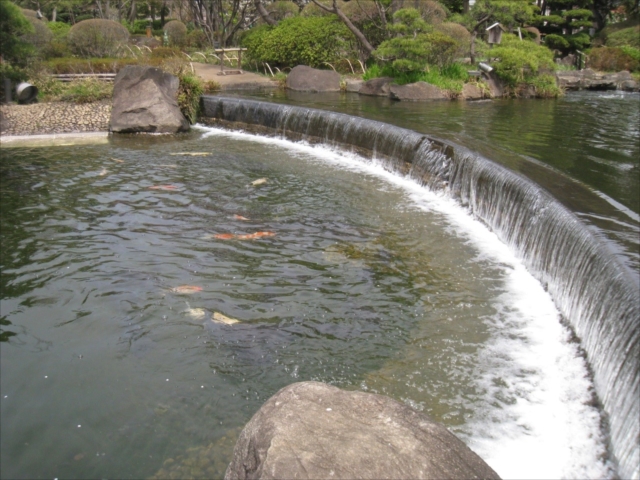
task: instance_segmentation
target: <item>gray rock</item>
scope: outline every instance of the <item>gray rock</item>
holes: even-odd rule
[[[380,96],[389,96],[390,88],[390,84],[395,80],[390,77],[380,77],[365,81],[358,92],[363,95]]]
[[[359,92],[361,88],[364,83],[364,81],[360,79],[346,79],[345,81],[346,87],[346,91],[349,92]]]
[[[419,101],[442,100],[448,99],[441,89],[434,85],[422,81],[404,85],[390,84],[390,96],[392,99],[404,101]]]
[[[177,93],[179,86],[178,78],[157,68],[144,66],[127,66],[119,72],[115,79],[113,98],[113,105],[110,121],[110,131],[120,133],[174,133],[188,130],[190,125],[180,111],[177,101]]]
[[[437,479],[499,479],[498,475],[480,458],[444,427],[406,405],[384,396],[355,391],[346,391],[318,382],[302,382],[285,387],[268,400],[243,429],[234,450],[233,458],[225,474],[225,479],[312,479],[333,478],[410,479],[426,478]]]
[[[466,83],[463,87],[461,94],[461,98],[467,100],[479,100],[484,98],[484,94],[482,89],[476,84]]]
[[[633,91],[638,91],[639,88],[638,83],[633,80],[625,80],[620,83],[619,87],[621,90],[630,92]]]
[[[613,90],[617,89],[628,90],[634,90],[633,84],[635,84],[633,78],[629,72],[623,71],[616,73],[602,73],[596,72],[591,69],[587,69],[580,71],[562,71],[555,73],[559,86],[568,90],[579,90],[583,89],[600,90]]]
[[[300,65],[293,68],[286,78],[286,88],[296,91],[319,92],[331,92],[340,91],[340,75],[334,71],[326,70],[319,70],[306,66]]]

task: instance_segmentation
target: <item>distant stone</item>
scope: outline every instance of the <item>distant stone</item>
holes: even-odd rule
[[[499,479],[498,475],[478,456],[443,426],[406,405],[384,396],[356,391],[346,391],[318,382],[303,382],[290,385],[280,390],[263,405],[241,432],[225,475],[225,480],[244,479],[315,479],[334,478],[411,479]]]
[[[364,81],[360,79],[346,79],[345,81],[346,87],[346,91],[349,92],[359,92],[361,88],[364,83]]]
[[[181,112],[177,102],[177,93],[179,86],[178,78],[157,68],[144,66],[127,66],[118,73],[115,79],[113,98],[113,105],[110,121],[110,131],[118,133],[174,133],[189,130],[189,124]]]
[[[448,99],[441,89],[434,85],[422,81],[404,85],[390,84],[390,96],[392,99],[404,101],[419,101],[442,100]]]
[[[559,87],[569,90],[580,90],[584,89],[595,90],[621,90],[634,91],[638,89],[638,85],[628,71],[623,71],[616,73],[606,73],[596,72],[591,69],[587,69],[580,71],[559,71],[555,73]]]
[[[363,83],[359,91],[359,93],[363,95],[380,96],[389,96],[390,88],[390,84],[395,80],[390,77],[379,77],[367,81]]]
[[[461,98],[465,100],[479,100],[484,98],[484,93],[482,89],[476,84],[466,83],[463,87],[461,94]]]
[[[340,75],[332,70],[321,70],[312,68],[307,66],[300,65],[293,68],[286,78],[286,88],[296,91],[317,92],[335,92],[340,91]]]

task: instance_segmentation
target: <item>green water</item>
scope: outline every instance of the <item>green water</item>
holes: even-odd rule
[[[188,135],[114,138],[104,145],[67,147],[3,148],[0,169],[0,323],[0,478],[78,478],[217,477],[223,473],[239,431],[263,402],[281,387],[300,380],[322,380],[344,388],[383,392],[427,412],[472,443],[489,445],[482,454],[507,476],[610,476],[598,413],[587,405],[590,395],[585,365],[549,298],[493,236],[447,202],[386,178],[382,170],[363,170],[350,160],[338,162],[332,152],[314,152],[268,141],[257,142],[194,130]],[[394,104],[377,99],[358,101],[343,95],[310,104],[357,112],[425,131],[438,124],[437,136],[467,141],[469,113],[502,106],[436,104],[428,115],[423,106]],[[543,172],[553,185],[563,175],[522,157],[517,148],[474,137],[474,148],[528,173]],[[219,234],[245,235],[257,232],[274,233],[255,240],[215,238]],[[560,372],[548,364],[556,353],[574,366]],[[215,311],[240,322],[225,326],[210,321]],[[172,289],[187,285],[201,289],[187,295]],[[566,407],[553,423],[540,420]],[[207,152],[206,156],[171,155],[182,152]],[[579,180],[588,194],[598,200],[585,181]],[[250,183],[262,177],[268,182],[254,187]],[[487,433],[509,432],[505,438]],[[504,452],[509,458],[489,458]],[[541,466],[539,454],[550,460]]]

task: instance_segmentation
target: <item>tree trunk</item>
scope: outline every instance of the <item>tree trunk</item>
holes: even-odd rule
[[[278,22],[271,17],[269,13],[263,5],[261,0],[254,0],[254,4],[261,18],[268,24],[274,26],[278,24]]]
[[[470,63],[475,66],[475,42],[477,35],[477,31],[473,31],[471,35],[470,52]]]
[[[131,5],[128,17],[129,23],[134,24],[135,21],[137,16],[136,0],[131,0]]]
[[[318,2],[318,0],[311,0],[314,4],[326,11],[336,14],[340,19],[354,35],[359,42],[365,50],[367,54],[367,56],[371,56],[375,49],[370,43],[364,35],[346,16],[337,6],[337,1],[333,0],[332,7],[330,8]]]
[[[56,22],[57,14],[57,7],[54,6],[52,13],[52,16],[51,20],[52,22]]]

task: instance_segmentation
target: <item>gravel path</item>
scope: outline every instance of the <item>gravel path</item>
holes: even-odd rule
[[[0,133],[4,136],[47,134],[108,131],[109,122],[111,111],[111,100],[84,104],[77,104],[57,102],[53,103],[39,103],[27,105],[0,105]]]

